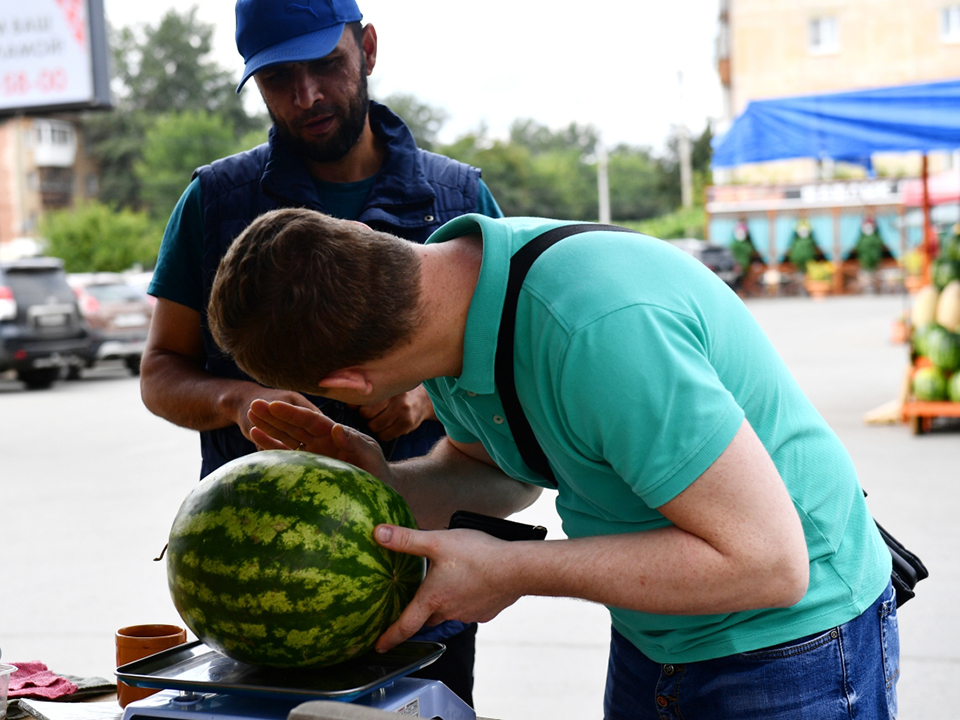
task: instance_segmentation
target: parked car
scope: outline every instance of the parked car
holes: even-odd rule
[[[737,288],[742,280],[743,272],[729,248],[717,245],[713,245],[703,240],[692,238],[667,241],[699,260],[716,274],[730,287]]]
[[[87,368],[102,360],[121,360],[134,375],[139,373],[141,358],[147,337],[153,309],[144,290],[127,283],[122,275],[115,273],[82,273],[68,275],[68,281],[76,294],[81,312],[89,327],[91,342],[84,360]],[[75,378],[79,376],[79,369],[74,369],[69,376]]]
[[[146,294],[153,275],[153,270],[148,271],[128,272],[123,274],[124,280],[129,284],[141,290]],[[148,301],[154,306],[156,305],[156,297],[147,294]]]
[[[31,389],[49,388],[65,370],[82,366],[89,346],[89,335],[79,309],[77,299],[67,282],[61,259],[40,257],[0,263],[0,372],[15,371],[18,379]]]

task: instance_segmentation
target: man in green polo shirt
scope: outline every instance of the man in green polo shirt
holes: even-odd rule
[[[381,525],[375,535],[385,547],[430,558],[430,570],[414,601],[377,643],[381,651],[407,638],[421,627],[447,619],[487,621],[523,595],[569,596],[604,603],[610,610],[613,626],[604,717],[798,718],[804,718],[895,717],[899,650],[889,554],[869,514],[849,454],[805,396],[742,302],[704,266],[661,240],[595,227],[546,249],[527,274],[516,307],[514,366],[517,395],[558,484],[556,503],[568,540],[506,543],[470,530],[423,532]],[[543,487],[550,485],[524,463],[508,423],[493,368],[511,257],[534,238],[565,223],[541,219],[492,219],[470,214],[447,223],[422,246],[308,211],[291,210],[263,215],[241,235],[220,266],[208,310],[213,334],[241,367],[266,384],[363,404],[424,383],[448,436],[429,456],[396,464],[383,462],[374,442],[311,411],[279,403],[254,403],[250,417],[258,444],[267,447],[303,447],[365,466],[439,523],[461,504],[499,513],[517,497],[495,491],[507,477]]]

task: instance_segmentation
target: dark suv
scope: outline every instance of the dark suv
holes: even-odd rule
[[[49,388],[61,375],[63,369],[83,362],[82,358],[89,352],[89,335],[80,314],[76,297],[66,280],[62,261],[56,258],[32,258],[0,263],[0,372],[14,370],[19,378],[29,389]]]

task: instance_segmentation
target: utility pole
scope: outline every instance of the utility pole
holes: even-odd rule
[[[678,70],[678,81],[679,89],[680,121],[677,127],[680,170],[681,192],[682,206],[687,209],[693,206],[692,178],[691,141],[689,131],[684,120],[683,73]]]
[[[599,222],[603,224],[610,224],[611,220],[608,174],[608,156],[605,146],[602,141],[598,141],[597,146],[597,151],[598,169],[597,174],[599,209]]]

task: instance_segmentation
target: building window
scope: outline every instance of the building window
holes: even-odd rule
[[[836,16],[813,17],[808,23],[808,49],[813,54],[830,54],[839,52],[840,48],[838,22]]]
[[[951,5],[941,8],[940,14],[940,29],[941,41],[949,43],[960,43],[960,5]]]

